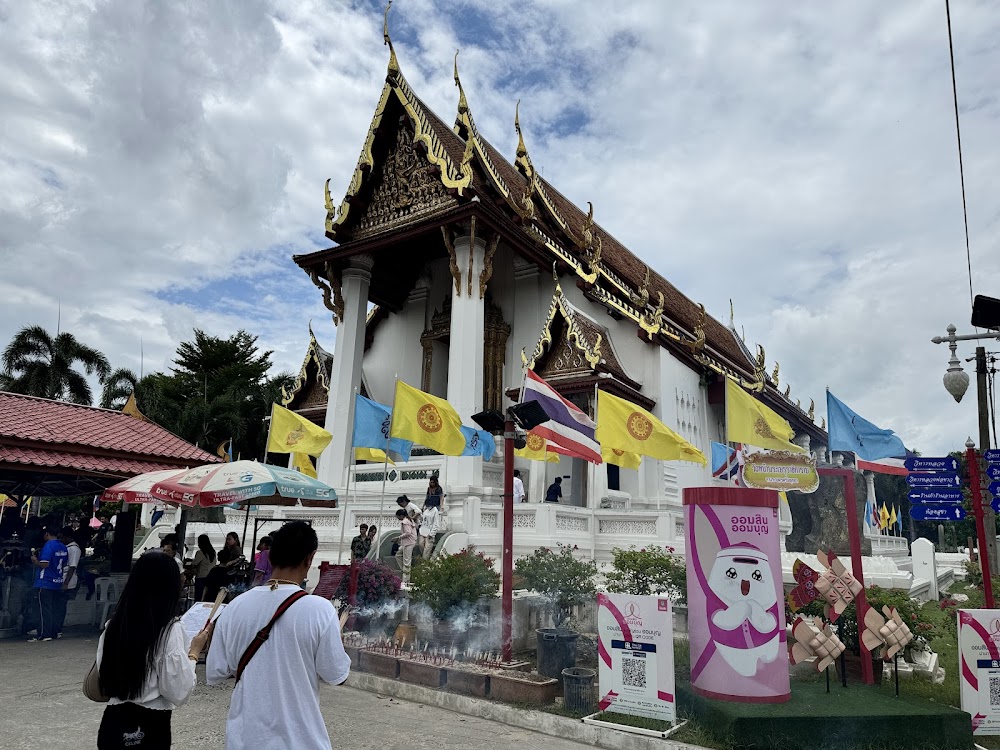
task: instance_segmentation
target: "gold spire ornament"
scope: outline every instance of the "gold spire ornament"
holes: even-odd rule
[[[771,379],[776,389],[779,384],[780,362],[776,361],[771,375]]]
[[[808,418],[813,422],[815,421],[815,403],[814,399],[810,398],[810,405],[807,414]]]
[[[384,27],[383,31],[384,39],[384,45],[388,46],[390,50],[390,60],[388,68],[388,77],[395,78],[400,72],[398,61],[390,37],[388,27],[388,15],[392,5],[393,0],[389,0],[384,13]]]

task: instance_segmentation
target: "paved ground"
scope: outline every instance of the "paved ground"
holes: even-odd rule
[[[0,641],[0,746],[5,750],[38,750],[83,750],[96,747],[96,736],[103,707],[87,700],[81,692],[82,680],[93,661],[98,639],[89,633],[43,644],[11,640]],[[344,687],[322,686],[321,703],[334,747],[350,747],[356,750],[413,750],[417,748],[464,748],[488,746],[493,750],[521,750],[538,747],[547,750],[576,750],[588,746],[450,712]],[[173,714],[174,748],[222,748],[232,683],[215,688],[205,685],[203,667],[198,667],[199,682],[189,703]]]

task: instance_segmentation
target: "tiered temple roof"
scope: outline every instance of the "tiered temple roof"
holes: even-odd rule
[[[696,368],[731,377],[788,417],[797,431],[806,431],[825,443],[825,432],[806,411],[777,389],[777,367],[768,375],[763,347],[753,356],[732,326],[726,327],[657,273],[595,221],[593,204],[583,211],[542,177],[531,162],[516,107],[514,125],[518,140],[514,162],[509,161],[478,131],[459,75],[456,52],[454,79],[460,95],[454,127],[448,127],[412,90],[401,70],[385,23],[384,38],[390,52],[386,81],[345,198],[335,207],[326,184],[326,233],[338,246],[294,259],[324,292],[324,300],[336,319],[343,311],[339,275],[351,256],[425,234],[428,230],[469,219],[498,234],[541,269],[555,269],[557,274],[571,275],[587,298],[603,306],[614,318],[633,320],[642,339],[668,348]],[[398,253],[392,275],[399,287],[394,290],[373,282],[371,294],[383,314],[400,309],[411,280],[420,272],[407,253]],[[421,161],[412,163],[395,143],[405,137],[404,124],[411,129],[412,147]],[[395,175],[404,175],[404,186],[385,187],[385,160],[394,160]],[[394,190],[388,209],[378,191]]]

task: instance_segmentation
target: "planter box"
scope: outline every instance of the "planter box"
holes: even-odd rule
[[[559,680],[544,677],[544,681],[532,681],[518,677],[516,672],[506,674],[493,674],[490,679],[490,692],[492,698],[503,702],[542,705],[548,705],[554,702],[559,686]]]
[[[399,678],[405,681],[433,688],[440,688],[445,684],[446,674],[446,669],[436,665],[404,659],[398,660],[399,668]]]
[[[360,657],[361,647],[345,645],[345,650],[351,661],[352,668],[356,669],[360,669]]]
[[[475,697],[486,697],[490,695],[491,676],[486,673],[479,673],[466,671],[456,668],[448,668],[447,673],[447,681],[446,686],[448,690]]]
[[[531,662],[515,660],[507,663],[502,663],[502,668],[505,670],[519,672],[532,672],[532,667]]]
[[[379,676],[394,679],[399,676],[399,661],[397,657],[385,654],[364,650],[360,652],[360,666],[362,670]]]

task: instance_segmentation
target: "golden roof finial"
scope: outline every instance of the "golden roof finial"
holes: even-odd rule
[[[459,88],[460,96],[458,108],[459,114],[463,114],[469,111],[468,103],[460,80],[457,62],[459,51],[457,48],[454,58],[454,79],[455,85]]]
[[[533,176],[534,169],[528,154],[519,120],[519,106],[520,100],[518,100],[515,109],[515,130],[518,136],[518,143],[516,153],[515,164],[530,181]]]
[[[773,382],[775,387],[779,386],[779,381],[780,363],[776,360],[773,371],[771,375],[771,379]]]
[[[388,77],[394,77],[400,73],[398,62],[390,37],[388,27],[388,16],[393,0],[389,0],[384,13],[384,26],[383,30],[384,40],[384,44],[388,46],[390,50],[390,58],[388,68]]]
[[[729,328],[735,332],[735,320],[734,307],[732,299],[730,299],[730,317]]]

